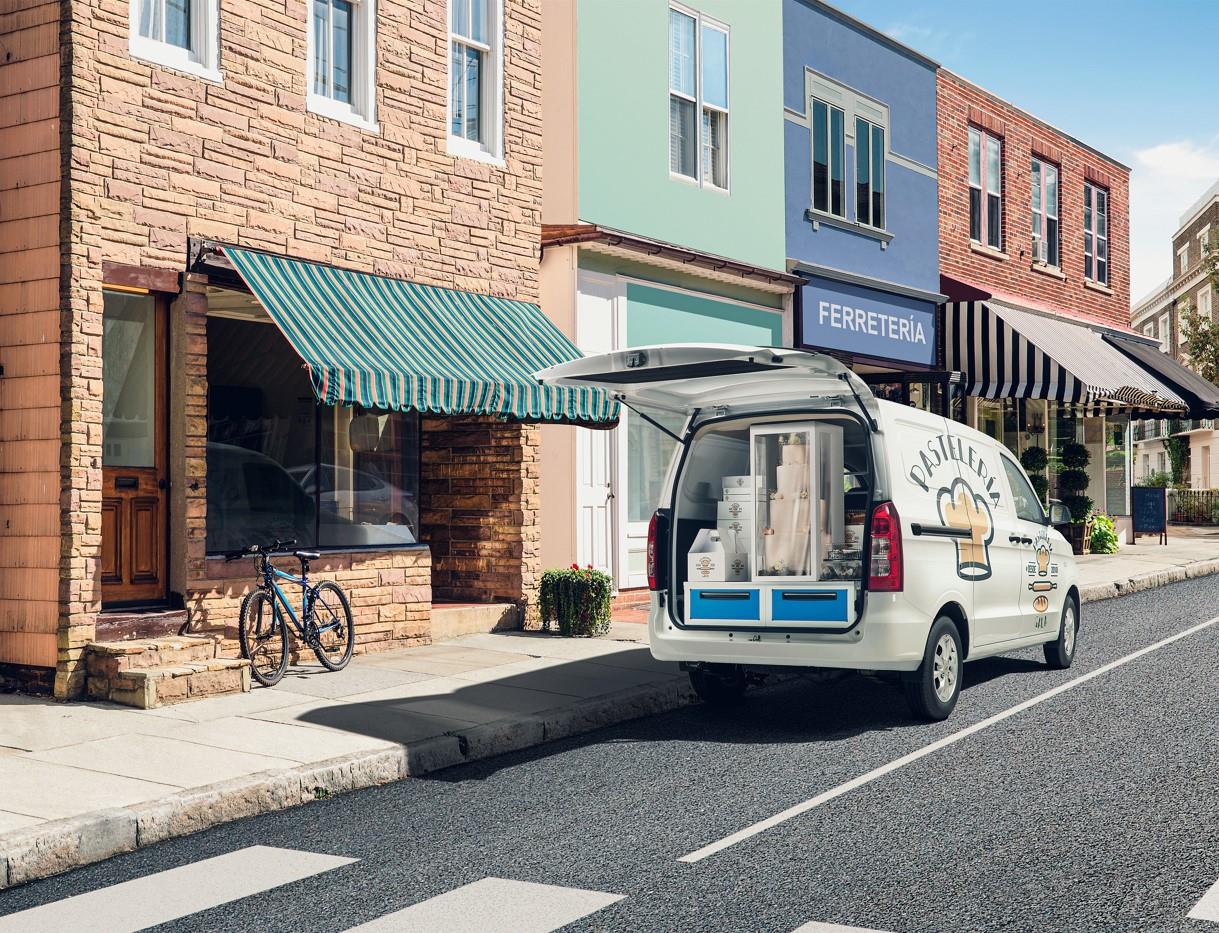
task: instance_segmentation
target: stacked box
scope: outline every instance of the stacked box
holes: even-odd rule
[[[722,541],[718,530],[704,529],[699,532],[688,554],[688,572],[687,579],[692,583],[744,581],[749,579],[748,561],[746,555],[733,552],[729,549],[731,545]]]

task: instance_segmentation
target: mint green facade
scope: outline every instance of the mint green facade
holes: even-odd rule
[[[579,194],[579,220],[770,269],[785,270],[782,10],[780,0],[699,0],[683,5],[729,28],[728,192],[712,189],[669,175],[668,1],[664,0],[577,0]]]
[[[632,283],[626,286],[627,308],[627,343],[631,346],[644,346],[669,343],[698,342],[766,346],[781,346],[783,342],[782,314],[772,311],[749,307],[700,295]]]

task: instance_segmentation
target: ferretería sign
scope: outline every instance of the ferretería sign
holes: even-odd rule
[[[885,360],[932,365],[936,359],[936,318],[934,302],[853,284],[815,277],[803,288],[802,343],[808,347],[838,350]]]

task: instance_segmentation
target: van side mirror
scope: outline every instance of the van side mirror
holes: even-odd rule
[[[1072,516],[1070,510],[1062,503],[1055,501],[1051,501],[1049,512],[1049,524],[1054,525],[1068,524],[1072,522]]]

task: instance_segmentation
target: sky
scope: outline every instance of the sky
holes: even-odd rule
[[[1131,298],[1137,301],[1171,274],[1171,239],[1183,213],[1219,179],[1219,42],[1219,1],[1205,0],[1074,0],[1046,5],[988,0],[830,0],[831,4],[923,53],[955,72],[1131,167]]]

